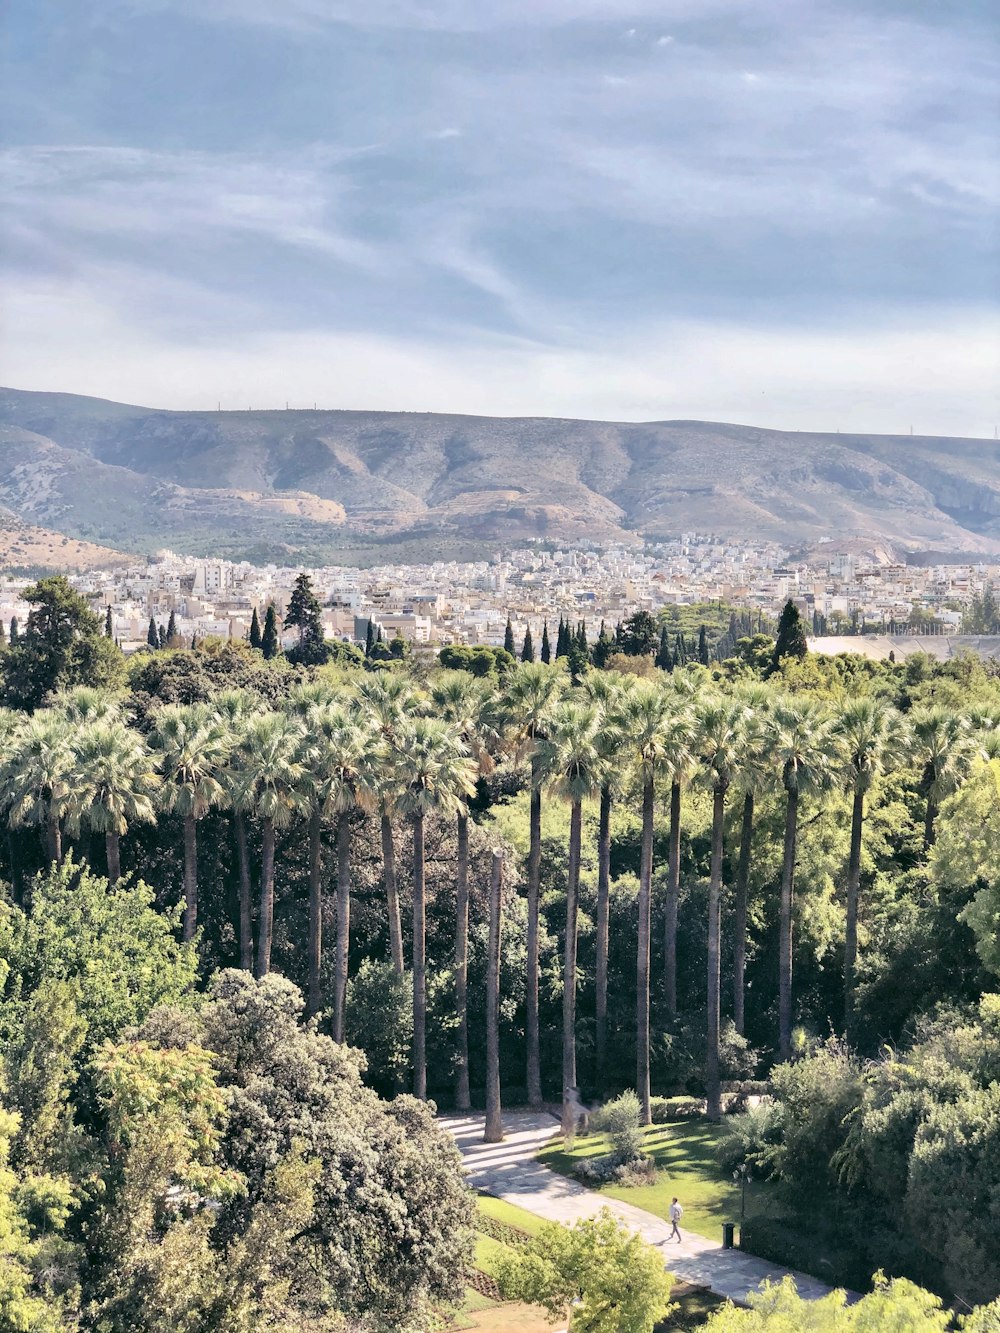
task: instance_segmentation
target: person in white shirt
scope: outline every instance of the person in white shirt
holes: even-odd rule
[[[683,1209],[676,1196],[672,1200],[669,1211],[669,1216],[672,1226],[672,1230],[668,1240],[676,1239],[679,1244],[682,1239],[678,1226],[679,1221],[683,1213]]]

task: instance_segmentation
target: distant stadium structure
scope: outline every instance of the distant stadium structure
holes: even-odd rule
[[[873,660],[886,660],[892,653],[897,661],[918,653],[923,653],[939,661],[945,661],[966,653],[973,653],[985,658],[1000,658],[1000,635],[953,635],[886,634],[878,635],[822,636],[807,639],[810,651],[825,655],[834,655],[845,653],[860,655]]]

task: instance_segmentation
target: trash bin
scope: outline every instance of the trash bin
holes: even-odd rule
[[[723,1224],[723,1249],[734,1249],[734,1238],[735,1224],[728,1222]]]

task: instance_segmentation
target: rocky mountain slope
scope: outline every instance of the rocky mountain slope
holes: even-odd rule
[[[618,423],[537,418],[512,419],[428,414],[335,411],[167,412],[67,395],[0,390],[0,501],[24,520],[94,541],[142,551],[162,546],[256,557],[365,558],[363,553],[418,557],[498,539],[539,537],[559,541],[653,537],[687,530],[810,544],[830,537],[883,539],[908,550],[1000,551],[1000,443],[975,439],[795,433],[707,422]]]

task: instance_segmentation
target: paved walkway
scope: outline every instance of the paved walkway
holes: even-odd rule
[[[649,1212],[598,1193],[549,1169],[535,1159],[540,1148],[560,1131],[557,1121],[547,1112],[505,1112],[505,1141],[498,1145],[483,1144],[484,1116],[443,1116],[441,1123],[454,1135],[473,1186],[522,1207],[546,1219],[566,1223],[595,1215],[605,1207],[661,1251],[666,1267],[679,1278],[711,1289],[717,1294],[741,1302],[766,1279],[777,1282],[790,1272],[801,1295],[812,1300],[828,1294],[831,1288],[815,1278],[775,1265],[735,1249],[730,1251],[681,1227],[683,1241],[669,1241],[670,1225]]]

